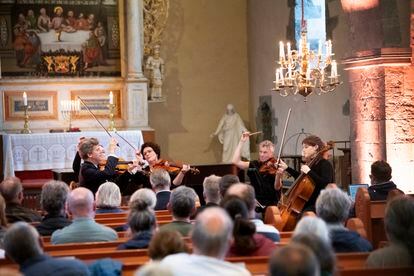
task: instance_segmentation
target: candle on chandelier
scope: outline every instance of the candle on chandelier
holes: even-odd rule
[[[287,44],[287,52],[288,60],[290,60],[292,55],[291,52],[291,45],[289,41]]]
[[[318,42],[318,55],[319,57],[322,56],[322,43],[320,39]]]
[[[310,80],[310,76],[311,72],[310,67],[307,67],[306,74],[306,79],[309,80]]]
[[[284,81],[283,68],[280,68],[279,71],[281,83],[281,85],[284,85]]]
[[[27,95],[26,92],[23,92],[23,105],[26,106],[28,105]]]
[[[109,96],[109,104],[113,105],[112,104],[114,103],[113,98],[113,93],[114,92],[110,91]]]
[[[279,69],[276,69],[275,74],[275,78],[276,82],[275,80],[276,86],[277,87],[278,87],[279,81]]]
[[[337,77],[337,64],[335,60],[333,60],[331,64],[331,78],[333,78]]]
[[[331,40],[328,40],[327,43],[327,57],[330,57],[332,54],[332,44]]]
[[[288,78],[291,79],[292,77],[292,68],[290,65],[288,68]]]
[[[285,59],[284,43],[281,40],[279,43],[279,60],[282,61]]]

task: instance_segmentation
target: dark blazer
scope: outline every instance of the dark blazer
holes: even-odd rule
[[[26,276],[37,275],[82,275],[91,275],[86,265],[82,262],[76,259],[65,259],[53,258],[46,255],[39,255],[39,256],[29,259],[23,262],[20,267],[20,271]]]
[[[156,194],[156,199],[157,199],[155,208],[153,209],[156,210],[167,210],[167,205],[169,201],[171,193],[171,191],[161,191]]]
[[[92,163],[86,160],[81,166],[79,177],[79,183],[81,187],[87,188],[91,190],[94,195],[101,184],[107,181],[113,181],[116,174],[115,169],[118,162],[118,158],[113,156],[108,156],[106,164],[104,170],[100,170]]]

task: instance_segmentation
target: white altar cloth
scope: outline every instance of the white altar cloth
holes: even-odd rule
[[[72,168],[72,164],[76,151],[77,144],[80,137],[96,137],[106,150],[110,139],[106,132],[98,131],[93,132],[52,133],[14,134],[3,134],[3,144],[4,176],[6,177],[15,175],[14,171],[37,170]],[[116,155],[126,160],[131,160],[135,158],[134,149],[113,132],[113,137],[118,141],[120,146],[116,151]],[[118,131],[119,134],[137,149],[139,149],[143,143],[142,131],[137,130],[131,130],[127,131]]]

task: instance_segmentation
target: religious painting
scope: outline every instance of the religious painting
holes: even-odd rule
[[[1,35],[0,44],[2,76],[53,77],[120,76],[120,34],[117,2],[101,0],[25,0],[5,1],[0,0],[0,31]]]
[[[76,100],[81,99],[83,103],[81,103],[79,113],[73,116],[74,119],[80,119],[91,118],[91,115],[87,108],[97,117],[102,118],[108,118],[110,111],[110,93],[111,91],[113,96],[114,112],[114,118],[121,118],[121,96],[120,90],[78,90],[74,91],[71,91],[71,100]]]
[[[30,120],[58,119],[57,112],[57,91],[27,91],[27,95],[28,113],[30,117]],[[24,120],[24,108],[23,91],[4,91],[4,99],[5,107],[4,112],[5,120]]]

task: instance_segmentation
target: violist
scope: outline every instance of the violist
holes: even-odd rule
[[[321,190],[325,188],[328,184],[334,182],[333,176],[334,178],[333,168],[331,164],[326,157],[326,153],[322,153],[322,158],[317,162],[315,162],[310,168],[307,164],[311,163],[313,159],[317,156],[320,151],[325,148],[325,144],[319,137],[314,135],[310,135],[302,141],[302,161],[306,163],[301,166],[300,172],[299,172],[292,168],[287,166],[286,163],[280,160],[279,165],[281,168],[296,179],[303,173],[310,177],[314,184],[315,188],[312,194],[303,209],[303,212],[310,211],[315,212],[315,206],[316,200],[319,195]]]
[[[244,132],[237,146],[233,156],[232,163],[236,165],[239,169],[247,170],[247,174],[255,191],[257,201],[264,206],[277,205],[280,198],[282,184],[281,179],[284,170],[278,170],[274,161],[274,145],[271,141],[267,140],[262,141],[259,145],[259,160],[245,161],[241,160],[241,151],[243,144],[250,138],[250,132]],[[273,167],[275,170],[262,170],[263,166]]]

